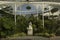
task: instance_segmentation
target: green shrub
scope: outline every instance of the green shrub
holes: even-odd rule
[[[56,34],[52,33],[51,32],[50,37],[54,37],[55,35]]]
[[[43,36],[45,34],[43,33],[36,33],[35,36]]]
[[[39,36],[48,37],[51,35],[48,33],[36,33],[35,36]]]
[[[47,33],[44,34],[47,36],[49,36],[49,34]]]
[[[49,33],[44,33],[43,37],[44,36],[45,37],[49,37]]]
[[[22,32],[23,33],[17,33],[13,35],[9,36],[11,37],[15,37],[26,36],[26,34]]]
[[[1,38],[4,37],[5,38],[6,37],[6,33],[5,32],[1,32],[0,36],[1,34]]]

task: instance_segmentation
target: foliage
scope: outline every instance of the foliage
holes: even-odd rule
[[[15,38],[14,37],[26,36],[26,33],[20,32],[22,33],[17,33],[10,36],[11,37]]]
[[[40,15],[38,15],[38,20],[36,16],[35,18],[35,16],[31,14],[31,16],[27,17],[28,16],[18,15],[16,17],[16,26],[15,24],[14,15],[7,13],[2,10],[0,10],[0,12],[2,15],[0,18],[0,34],[1,32],[0,37],[4,37],[13,35],[18,36],[24,36],[27,32],[27,27],[29,26],[29,22],[32,22],[33,31],[34,35],[43,36],[55,36],[56,34],[56,33],[60,27],[60,20],[54,19],[53,15],[52,14],[52,19],[48,19],[47,15],[46,17],[43,18],[45,18],[44,23],[44,30],[43,27],[42,23],[43,25],[42,20],[42,16]],[[53,12],[52,11],[52,13],[53,13]],[[43,33],[43,31],[44,31],[44,32]],[[23,32],[23,33],[22,34],[22,32]]]
[[[17,16],[17,21],[16,28],[17,32],[25,32],[26,33],[28,25],[29,25],[27,21],[29,21],[23,16]]]
[[[2,14],[0,18],[0,37],[5,37],[14,33],[14,28],[15,26],[13,18],[14,18],[13,15],[7,13],[2,10],[0,10],[1,15]]]
[[[54,13],[60,9],[56,8],[53,8],[51,11],[51,13]]]

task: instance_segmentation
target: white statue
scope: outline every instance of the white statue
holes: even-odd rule
[[[33,31],[32,24],[30,21],[29,26],[27,29],[28,36],[29,35],[33,35]]]

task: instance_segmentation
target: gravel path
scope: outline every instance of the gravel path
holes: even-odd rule
[[[48,38],[37,36],[25,36],[23,37],[19,37],[6,39],[1,39],[4,40],[60,40],[60,37],[56,37]]]

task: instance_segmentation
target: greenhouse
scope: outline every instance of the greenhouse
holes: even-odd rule
[[[53,0],[47,1],[49,0],[43,1],[45,0],[41,1],[43,0],[1,0],[0,3],[0,32],[1,30],[0,34],[1,32],[0,36],[1,38],[12,37],[28,36],[38,36],[49,37],[60,36],[60,5],[59,0],[55,1],[57,0],[51,1]],[[31,27],[31,32],[30,30]]]

